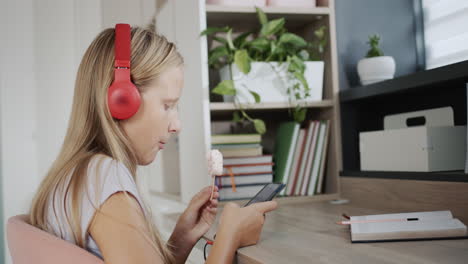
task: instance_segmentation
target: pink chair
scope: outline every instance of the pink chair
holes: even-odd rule
[[[14,264],[28,264],[32,263],[39,264],[60,264],[64,263],[77,264],[103,264],[104,262],[96,256],[81,248],[57,237],[52,235],[29,224],[28,215],[18,215],[9,218],[7,225],[7,238],[9,250]]]

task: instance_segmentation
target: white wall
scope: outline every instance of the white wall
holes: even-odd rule
[[[131,1],[121,0],[43,0],[39,1],[29,0],[7,0],[0,3],[1,34],[0,61],[0,170],[1,189],[0,195],[2,211],[0,215],[4,228],[8,218],[14,215],[27,213],[33,196],[39,183],[56,157],[62,144],[68,124],[71,107],[76,72],[82,55],[95,36],[106,26],[112,27],[116,22],[124,22],[132,24],[146,24],[155,11],[155,0],[147,0]],[[152,166],[141,169],[151,177],[163,173]],[[4,263],[11,263],[8,249],[4,248]],[[142,179],[142,185],[146,186],[147,179]]]
[[[38,172],[38,165],[36,151],[36,99],[37,85],[35,80],[34,33],[34,13],[32,0],[2,2],[0,18],[1,24],[0,71],[1,75],[0,92],[0,117],[1,127],[0,136],[2,161],[0,174],[2,182],[1,199],[3,210],[3,224],[5,224],[8,217],[15,214],[24,213],[27,209],[33,193],[39,181]],[[3,249],[6,256],[8,251]]]
[[[185,87],[180,102],[180,109],[182,128],[179,136],[180,148],[180,165],[181,197],[183,202],[188,202],[194,194],[204,187],[210,184],[211,179],[208,175],[208,171],[206,158],[206,154],[211,147],[210,130],[209,98],[207,52],[207,43],[205,37],[200,37],[199,34],[206,26],[206,20],[204,8],[205,0],[194,0],[192,1],[171,1],[174,5],[174,12],[173,12],[176,43],[180,52],[184,58],[185,66]]]

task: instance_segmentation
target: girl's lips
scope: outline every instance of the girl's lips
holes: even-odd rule
[[[165,143],[161,142],[159,142],[159,147],[160,149],[164,149],[164,147]]]

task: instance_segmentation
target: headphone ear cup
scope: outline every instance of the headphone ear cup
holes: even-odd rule
[[[112,117],[119,119],[127,119],[133,116],[138,110],[141,103],[140,93],[135,85],[131,81],[127,80],[120,80],[113,82],[108,91],[108,106]]]

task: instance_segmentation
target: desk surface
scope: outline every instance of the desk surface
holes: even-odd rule
[[[392,211],[361,208],[352,204],[334,205],[324,201],[293,204],[280,204],[277,210],[267,214],[266,220],[259,243],[256,245],[239,249],[237,255],[238,263],[347,263],[468,263],[468,240],[445,240],[377,243],[351,244],[349,227],[337,225],[336,221],[341,220],[341,214],[345,213],[349,215],[360,215],[386,213],[392,213]],[[205,236],[211,239],[216,229],[215,225]]]

